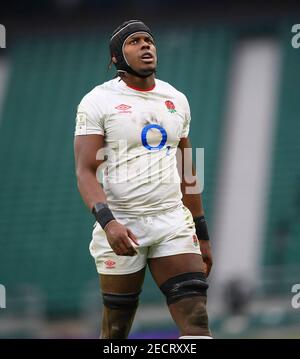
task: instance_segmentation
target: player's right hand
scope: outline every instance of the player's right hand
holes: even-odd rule
[[[131,241],[138,246],[137,238],[135,236],[131,231],[131,230],[115,220],[111,220],[105,227],[104,230],[106,234],[108,242],[113,250],[117,255],[124,256],[133,256],[137,254],[137,252],[133,246]]]

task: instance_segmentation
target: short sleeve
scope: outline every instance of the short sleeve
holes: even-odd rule
[[[184,96],[183,94],[182,99],[184,114],[184,120],[183,127],[182,131],[181,138],[187,138],[189,134],[190,123],[191,119],[190,107],[187,99],[185,95]]]
[[[104,114],[97,102],[94,96],[92,96],[92,93],[88,93],[82,100],[78,106],[77,111],[76,119],[75,136],[82,135],[88,135],[95,134],[104,135],[105,131],[104,126]]]

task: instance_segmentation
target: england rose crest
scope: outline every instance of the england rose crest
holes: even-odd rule
[[[169,100],[167,100],[166,102],[165,100],[165,104],[169,112],[172,113],[176,112],[175,106],[173,102]]]

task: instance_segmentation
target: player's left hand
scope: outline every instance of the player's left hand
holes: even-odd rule
[[[209,274],[211,270],[213,264],[212,253],[210,243],[210,241],[204,240],[199,240],[201,253],[202,253],[202,258],[206,268],[206,276],[208,277]]]

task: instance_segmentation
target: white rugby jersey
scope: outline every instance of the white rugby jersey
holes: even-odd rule
[[[78,107],[76,122],[75,136],[96,134],[105,136],[105,152],[107,156],[106,166],[103,175],[103,186],[109,206],[113,211],[119,211],[134,215],[151,215],[180,205],[182,196],[179,177],[176,164],[176,153],[178,144],[181,138],[188,136],[190,120],[190,111],[188,102],[185,95],[166,82],[155,79],[155,86],[151,89],[144,91],[129,87],[120,79],[116,78],[96,87],[83,98]],[[103,159],[100,152],[97,159]]]

